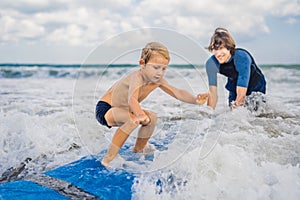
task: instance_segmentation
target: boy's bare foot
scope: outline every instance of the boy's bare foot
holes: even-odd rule
[[[101,165],[105,167],[105,168],[109,168],[109,163],[105,162],[104,159],[101,161]]]
[[[155,148],[153,144],[147,144],[143,149],[138,151],[134,148],[131,150],[136,153],[149,154],[153,152],[154,150],[155,152]]]

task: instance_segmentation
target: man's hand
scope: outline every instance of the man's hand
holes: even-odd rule
[[[203,105],[207,100],[209,96],[209,92],[205,92],[207,93],[199,94],[197,96],[196,102],[200,105]]]
[[[230,104],[230,106],[232,109],[235,108],[242,106],[243,106],[243,103],[241,103],[237,101],[232,101]]]

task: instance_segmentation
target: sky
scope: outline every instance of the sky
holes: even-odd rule
[[[189,60],[189,62],[204,62],[205,56],[199,54],[211,55],[205,48],[208,44],[215,28],[220,27],[226,27],[234,38],[237,46],[244,48],[251,52],[257,63],[264,64],[300,64],[300,0],[204,0],[100,0],[12,0],[0,0],[0,63],[42,63],[69,64],[84,63],[92,57],[99,57],[93,62],[115,62],[134,63],[139,60],[138,50],[144,46],[146,42],[155,39],[167,42],[167,47],[172,46],[173,63],[179,63],[183,60]],[[187,52],[179,52],[182,47],[190,50]],[[133,56],[123,56],[125,51]],[[201,59],[196,59],[198,52]],[[95,50],[99,53],[94,55]]]

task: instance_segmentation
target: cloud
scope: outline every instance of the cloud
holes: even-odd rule
[[[1,0],[0,5],[0,7],[4,10],[16,10],[21,13],[26,14],[31,14],[39,12],[44,12],[58,10],[63,9],[67,7],[66,1],[64,0],[61,1],[57,0],[38,0],[40,1],[32,0],[19,0],[15,1],[5,0]]]
[[[276,0],[274,6],[270,6],[269,10],[270,9],[272,9],[272,11],[273,15],[281,17],[292,15],[293,16],[299,16],[300,14],[300,2],[297,0],[292,0],[288,1],[284,0]],[[268,0],[270,1],[272,0]]]
[[[33,0],[23,0],[17,1],[3,0],[0,4],[0,40],[2,43],[14,41],[15,42],[19,41],[42,42],[54,44],[60,44],[84,46],[95,44],[121,32],[144,27],[161,27],[175,30],[198,39],[208,38],[213,30],[219,26],[225,27],[240,38],[253,38],[260,34],[268,34],[270,31],[265,19],[269,16],[287,19],[288,23],[294,25],[298,23],[296,19],[300,14],[300,6],[298,0],[271,0],[259,1],[261,0],[243,1],[220,0],[214,1],[204,0],[200,1],[194,0],[187,0],[183,1],[177,0],[147,0],[141,1],[123,0],[111,1],[107,0],[99,1],[67,0],[56,1],[44,0],[37,1]]]
[[[23,19],[20,17],[15,18],[8,15],[4,15],[6,16],[1,16],[0,23],[0,28],[1,40],[2,42],[9,41],[13,41],[15,42],[21,39],[31,41],[41,37],[45,34],[45,28],[42,26],[29,19]]]
[[[298,22],[297,19],[293,18],[288,18],[285,22],[288,24],[293,25],[297,23]]]

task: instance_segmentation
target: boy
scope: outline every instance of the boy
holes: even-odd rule
[[[143,152],[143,151],[155,128],[157,117],[155,113],[141,108],[140,103],[155,89],[159,87],[165,92],[175,98],[181,101],[192,104],[204,104],[208,97],[208,93],[196,96],[193,95],[186,91],[178,89],[172,86],[165,80],[164,75],[170,60],[169,52],[165,46],[157,42],[150,42],[143,49],[139,63],[140,69],[129,74],[117,82],[105,93],[96,106],[96,118],[100,124],[104,125],[110,128],[113,126],[119,127],[115,133],[108,151],[100,163],[105,167],[109,167],[110,162],[115,158],[119,150],[133,130],[141,125],[135,145],[132,150],[135,152]]]

